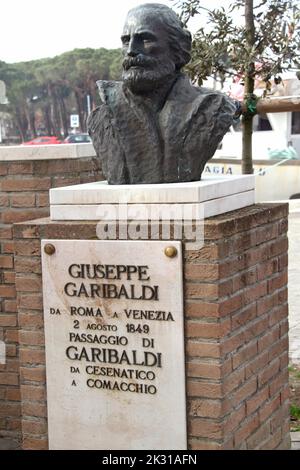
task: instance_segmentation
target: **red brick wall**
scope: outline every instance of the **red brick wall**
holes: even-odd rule
[[[185,252],[187,362],[187,385],[190,446],[194,449],[264,449],[289,448],[288,362],[287,248],[287,205],[270,205],[262,204],[207,220],[205,227],[205,246],[198,252]]]
[[[15,294],[15,279],[13,254],[14,250],[14,244],[12,238],[12,223],[48,216],[49,212],[49,188],[94,181],[102,178],[97,160],[89,158],[25,161],[0,161],[0,339],[6,343],[6,365],[0,364],[0,438],[8,438],[16,440],[21,436],[21,415],[19,377],[18,342],[18,331],[17,308]],[[21,287],[27,292],[33,290],[28,281]],[[29,318],[31,308],[35,308],[35,304],[27,304]],[[29,273],[35,277],[34,267]],[[31,254],[35,255],[38,251],[38,246],[37,249]],[[17,278],[17,286],[20,287],[20,282]]]
[[[205,227],[205,245],[200,251],[184,251],[185,297],[185,323],[188,435],[188,446],[192,449],[289,449],[288,368],[287,305],[287,206],[280,204],[261,204],[206,220]],[[95,222],[53,222],[42,220],[35,223],[26,223],[15,226],[17,287],[19,303],[21,389],[22,398],[23,449],[47,449],[47,412],[41,283],[40,240],[44,238],[89,239],[96,237]]]

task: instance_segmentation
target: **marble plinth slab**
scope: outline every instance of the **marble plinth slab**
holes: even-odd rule
[[[50,189],[50,216],[52,220],[101,220],[99,208],[104,204],[109,204],[113,205],[124,204],[132,205],[137,204],[202,204],[202,213],[205,218],[210,217],[254,204],[255,200],[254,188],[255,180],[253,175],[234,176],[223,175],[221,176],[205,176],[200,182],[144,185],[125,185],[119,186],[109,185],[105,182],[98,182],[60,188]]]
[[[217,176],[205,176],[201,181],[185,183],[126,185],[108,185],[107,181],[102,181],[72,186],[50,189],[50,205],[62,205],[66,204],[75,205],[126,203],[196,203],[223,197],[248,191],[254,190],[255,178],[253,175],[225,175]]]
[[[43,291],[46,361],[49,449],[72,449],[79,450],[118,449],[122,450],[157,449],[174,450],[187,448],[183,312],[182,254],[180,242],[171,242],[177,250],[177,256],[170,258],[164,253],[170,242],[152,241],[42,240]],[[44,248],[48,244],[54,245],[55,253],[51,255],[46,254]]]

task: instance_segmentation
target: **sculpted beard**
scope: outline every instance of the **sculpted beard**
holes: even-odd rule
[[[156,59],[140,54],[135,57],[126,57],[123,62],[123,72],[122,76],[124,84],[134,93],[141,93],[154,90],[164,84],[166,79],[174,75],[175,71],[175,64],[166,56],[162,59]]]

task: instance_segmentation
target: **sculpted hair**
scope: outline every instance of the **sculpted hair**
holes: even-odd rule
[[[169,37],[169,46],[174,56],[174,60],[177,70],[179,70],[191,60],[191,50],[192,40],[190,32],[185,28],[176,13],[170,8],[165,5],[157,3],[146,3],[130,10],[128,14],[132,14],[136,11],[144,10],[155,15],[155,20],[161,22],[166,30]]]

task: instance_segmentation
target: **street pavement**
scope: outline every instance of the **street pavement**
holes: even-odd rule
[[[293,212],[291,205],[290,204],[289,227],[289,268],[288,272],[289,278],[288,284],[289,294],[289,353],[290,363],[297,365],[300,365],[300,210],[298,209]]]
[[[290,203],[289,226],[289,230],[288,234],[289,238],[289,265],[288,274],[289,278],[288,282],[289,296],[289,355],[290,363],[296,365],[300,365],[300,281],[300,210],[296,208],[292,208],[294,204]],[[300,450],[300,432],[291,432],[291,450]]]

